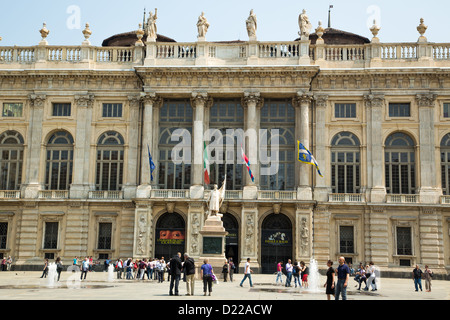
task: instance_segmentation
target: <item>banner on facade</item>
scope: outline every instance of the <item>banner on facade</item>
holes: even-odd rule
[[[276,230],[262,230],[262,235],[263,243],[268,245],[281,246],[291,246],[292,244],[292,232],[289,230],[278,231]]]
[[[173,244],[178,245],[183,245],[185,240],[185,231],[181,230],[169,230],[166,229],[162,230],[157,230],[157,235],[158,235],[156,240],[158,244],[171,245]]]

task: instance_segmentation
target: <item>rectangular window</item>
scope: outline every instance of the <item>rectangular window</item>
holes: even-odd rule
[[[111,245],[112,227],[112,223],[99,223],[98,247],[98,249],[107,249],[107,250],[111,249]]]
[[[340,226],[339,230],[340,244],[340,253],[354,253],[354,237],[353,226]]]
[[[23,103],[4,103],[3,106],[3,111],[2,113],[3,117],[22,117],[23,115]]]
[[[450,113],[449,115],[450,109],[450,103],[444,103],[443,108],[443,117],[446,118],[450,118]]]
[[[0,225],[0,249],[6,249],[7,241],[8,223],[6,222],[1,222]]]
[[[58,222],[46,222],[45,224],[44,245],[44,249],[57,249],[58,235]]]
[[[111,117],[118,118],[122,117],[122,104],[120,103],[104,103],[103,106],[103,110],[102,117]]]
[[[389,117],[409,117],[411,116],[410,111],[410,103],[390,103],[389,106]]]
[[[336,103],[335,106],[335,118],[356,118],[356,104],[348,104]]]
[[[411,231],[411,227],[397,227],[397,255],[412,255],[412,244]]]
[[[71,115],[71,104],[69,103],[54,103],[53,106],[53,111],[52,115],[56,117],[61,116],[67,116],[67,117]]]

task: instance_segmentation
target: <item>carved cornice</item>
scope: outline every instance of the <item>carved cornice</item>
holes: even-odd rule
[[[314,95],[314,97],[313,97],[316,103],[316,107],[326,108],[328,100],[329,96],[327,95]]]
[[[416,97],[416,101],[418,106],[421,107],[434,107],[436,101],[437,95],[435,94],[417,94]]]
[[[385,99],[384,95],[378,94],[367,94],[369,95],[364,95],[364,99],[366,107],[373,108],[377,107],[378,108],[384,107]]]

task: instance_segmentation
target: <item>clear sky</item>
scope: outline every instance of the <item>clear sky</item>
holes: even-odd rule
[[[327,26],[329,4],[333,6],[331,20],[331,27],[372,38],[369,28],[375,17],[382,29],[379,34],[380,42],[416,42],[419,36],[416,29],[422,16],[428,29],[425,35],[430,42],[450,43],[450,21],[449,16],[450,0],[313,0],[309,1],[271,0],[134,0],[123,1],[111,0],[27,0],[7,1],[3,0],[0,5],[0,35],[3,39],[0,46],[10,46],[15,45],[28,46],[37,45],[41,39],[39,31],[45,21],[50,32],[47,39],[50,45],[80,45],[84,38],[81,32],[84,28],[86,22],[90,22],[90,28],[93,33],[90,39],[93,46],[100,46],[103,40],[114,34],[136,30],[143,17],[144,7],[148,12],[158,8],[158,18],[157,23],[158,33],[174,39],[178,42],[195,42],[197,36],[196,21],[203,10],[211,26],[206,36],[206,41],[248,40],[245,23],[251,8],[256,13],[258,21],[257,38],[261,41],[292,41],[298,37],[298,16],[305,8],[313,26],[312,33],[320,20]]]

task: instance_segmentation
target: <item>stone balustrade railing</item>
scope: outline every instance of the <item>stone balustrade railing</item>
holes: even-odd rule
[[[387,194],[386,197],[386,203],[419,203],[419,195],[415,194]]]
[[[67,190],[40,190],[38,195],[39,199],[65,199],[69,198],[69,191]]]
[[[9,47],[0,47],[0,69],[10,69],[20,65],[22,69],[33,68],[33,64],[48,68],[74,68],[78,64],[86,63],[91,68],[106,64],[110,67],[115,64],[119,68],[125,68],[129,69],[133,66],[210,65],[273,65],[279,60],[279,65],[315,65],[337,67],[342,63],[342,67],[348,67],[350,62],[358,63],[376,61],[376,63],[398,61],[417,62],[417,66],[421,66],[420,60],[424,58],[442,67],[442,61],[450,61],[450,43],[430,43],[426,42],[408,43],[373,43],[362,45],[332,45],[320,44],[310,45],[309,42],[299,41],[273,42],[240,41],[236,42],[211,42],[171,43],[157,42],[147,43],[147,46],[124,47],[97,47],[88,45],[74,46],[55,46],[43,45],[23,47],[19,46]]]
[[[331,193],[333,194],[329,194],[329,202],[365,202],[365,195],[363,194],[359,194],[341,193]]]
[[[155,189],[151,191],[151,198],[189,198],[189,194],[190,194],[189,190],[177,189]]]
[[[0,199],[19,199],[20,197],[20,191],[1,190],[0,190]]]
[[[89,191],[88,198],[91,199],[108,199],[115,200],[113,199],[119,200],[123,199],[123,192],[121,191]]]
[[[258,191],[258,199],[261,200],[296,200],[297,198],[297,192],[295,191],[275,191],[269,190],[267,191]]]

